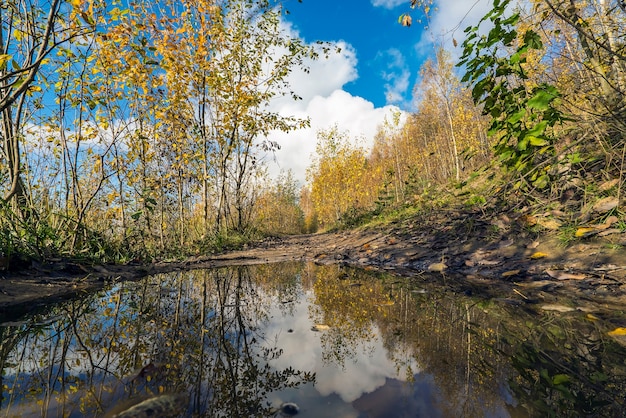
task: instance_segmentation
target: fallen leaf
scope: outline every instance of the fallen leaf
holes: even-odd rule
[[[448,266],[444,263],[433,263],[428,266],[428,270],[430,271],[439,272],[444,271],[447,267]]]
[[[583,274],[579,274],[569,273],[564,271],[558,270],[546,270],[545,272],[550,276],[556,279],[561,280],[571,280],[569,279],[578,280],[582,280],[586,278],[587,277]]]
[[[547,304],[549,305],[545,305],[541,306],[541,309],[549,311],[556,311],[564,313],[574,311],[575,309],[573,308],[561,305],[555,305]]]
[[[546,229],[553,230],[558,230],[561,226],[562,224],[563,223],[555,219],[549,219],[541,218],[537,220],[537,224]]]
[[[519,268],[518,270],[512,270],[504,272],[503,272],[501,276],[503,277],[507,277],[514,276],[520,273],[520,272]]]
[[[615,179],[602,183],[603,184],[599,185],[599,189],[602,191],[606,191],[612,188],[618,184],[619,183],[619,179]]]
[[[544,258],[548,256],[548,254],[541,252],[535,252],[529,257],[532,259],[539,259]]]
[[[330,326],[323,324],[316,324],[311,327],[311,329],[312,331],[317,332],[326,330],[330,329]]]
[[[604,213],[608,212],[618,206],[619,200],[615,197],[607,197],[597,201],[593,206],[593,210],[600,213]]]
[[[622,327],[618,327],[612,331],[608,332],[608,335],[613,336],[622,336],[626,335],[626,328]]]
[[[590,313],[588,313],[587,316],[588,319],[594,321],[599,320],[599,318],[594,315]]]
[[[612,229],[607,229],[599,233],[598,236],[602,237],[622,232],[620,229],[616,228],[610,228]]]
[[[575,234],[576,237],[586,237],[591,236],[596,234],[600,231],[595,228],[591,227],[582,227],[578,228]]]

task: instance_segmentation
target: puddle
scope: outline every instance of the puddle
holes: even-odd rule
[[[0,326],[0,354],[1,382],[0,416],[70,416],[113,416],[144,407],[158,412],[158,416],[251,417],[291,416],[314,417],[503,417],[592,415],[597,416],[619,416],[623,408],[626,383],[626,351],[620,340],[608,334],[619,325],[619,319],[584,312],[530,311],[527,307],[457,295],[416,279],[405,279],[332,265],[320,266],[310,263],[288,263],[180,272],[117,284],[114,288],[51,307],[48,311]]]

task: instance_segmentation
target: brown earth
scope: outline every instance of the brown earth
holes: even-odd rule
[[[215,256],[200,256],[181,262],[162,262],[150,264],[89,266],[74,262],[60,261],[44,265],[35,265],[18,272],[0,271],[0,323],[59,300],[75,297],[114,281],[137,279],[148,275],[179,270],[242,264],[254,264],[298,260],[306,260],[321,263],[339,263],[372,269],[389,271],[407,279],[441,284],[452,291],[480,296],[498,298],[510,304],[538,304],[546,309],[565,311],[569,309],[623,311],[626,307],[626,233],[617,229],[602,228],[591,232],[591,237],[578,239],[565,245],[550,228],[535,233],[530,226],[542,220],[523,217],[512,219],[506,215],[495,217],[478,212],[439,210],[428,215],[404,220],[382,226],[341,232],[268,239],[237,251]]]

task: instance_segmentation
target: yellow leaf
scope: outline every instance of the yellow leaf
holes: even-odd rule
[[[608,335],[613,336],[622,336],[626,335],[626,328],[622,327],[618,327],[612,331],[608,332]]]
[[[599,318],[594,315],[590,313],[587,314],[587,319],[594,321],[599,320]]]
[[[7,54],[1,54],[0,57],[0,69],[2,69],[6,68],[6,66],[9,60],[11,60],[12,56],[13,55]]]
[[[428,271],[440,272],[444,271],[447,267],[448,266],[444,263],[434,263],[428,266]]]
[[[598,232],[595,228],[589,227],[582,227],[578,228],[575,234],[576,237],[583,237],[593,235],[593,234]]]
[[[514,276],[520,273],[520,272],[519,268],[518,270],[513,270],[507,271],[502,273],[502,277],[507,277]]]
[[[532,259],[538,259],[542,258],[547,257],[548,254],[541,252],[535,252],[529,257]]]

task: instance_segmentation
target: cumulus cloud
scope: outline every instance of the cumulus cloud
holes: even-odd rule
[[[296,180],[304,185],[306,177],[306,170],[309,165],[317,143],[317,132],[322,129],[327,129],[335,125],[341,130],[350,132],[351,137],[359,139],[359,144],[367,149],[371,146],[378,128],[391,113],[398,110],[395,106],[375,107],[373,103],[361,97],[351,95],[342,88],[358,77],[356,51],[344,41],[333,42],[328,56],[322,56],[317,60],[307,62],[308,72],[296,70],[290,74],[289,79],[292,90],[303,99],[296,102],[287,97],[280,98],[272,102],[272,108],[285,116],[294,116],[300,118],[309,118],[311,127],[287,133],[274,131],[268,138],[281,146],[271,157],[274,161],[269,164],[270,174],[275,176],[282,170],[291,170]],[[399,85],[398,80],[390,79],[389,85]]]
[[[375,7],[383,7],[389,9],[391,9],[403,4],[407,4],[410,2],[407,0],[371,0],[371,4]]]
[[[385,61],[386,65],[386,69],[382,71],[381,77],[386,81],[384,85],[387,104],[402,104],[406,107],[410,107],[410,103],[404,103],[407,91],[409,89],[411,73],[403,54],[397,48],[393,48],[386,51],[381,51],[378,55],[377,61]]]
[[[454,51],[455,56],[460,56],[461,52],[461,44],[465,38],[464,29],[469,26],[477,24],[480,20],[493,6],[492,0],[476,0],[472,1],[462,0],[436,0],[433,5],[430,14],[429,31],[424,31],[419,42],[416,46],[418,50],[431,52],[434,43],[441,44],[447,51]],[[453,39],[457,41],[457,46],[453,46]]]
[[[307,104],[306,108],[299,110],[293,109],[292,115],[310,118],[310,127],[289,133],[276,133],[270,138],[280,145],[281,149],[275,152],[275,164],[270,164],[270,171],[274,173],[280,170],[290,170],[294,173],[294,177],[302,184],[305,182],[307,166],[309,166],[317,144],[317,131],[327,129],[335,125],[341,130],[349,131],[350,136],[358,140],[358,145],[368,149],[372,146],[374,137],[379,127],[397,108],[392,106],[386,106],[382,108],[375,108],[371,102],[359,97],[354,96],[340,89],[335,89],[329,96],[316,95]]]

